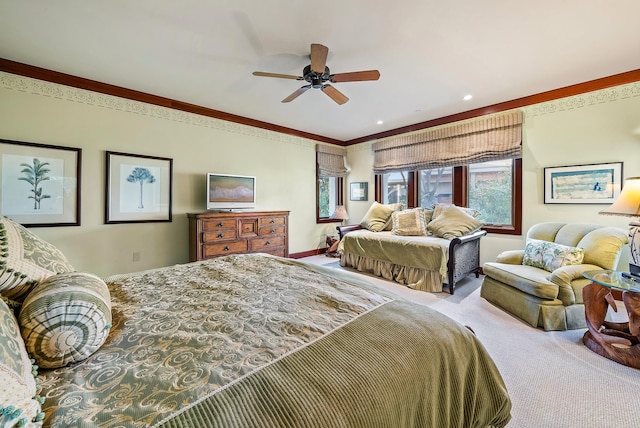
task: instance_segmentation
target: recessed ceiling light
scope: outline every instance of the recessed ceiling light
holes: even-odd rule
[[[472,95],[470,94],[465,95],[463,98],[466,102],[467,101],[472,99]]]
[[[383,124],[383,121],[382,120],[378,120],[376,123],[379,125]]]

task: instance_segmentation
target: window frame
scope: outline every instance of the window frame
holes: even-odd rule
[[[511,235],[522,235],[522,158],[515,158],[513,163],[512,186],[512,224],[508,225],[486,225],[481,228],[489,233]],[[458,166],[453,168],[452,187],[452,197],[454,205],[463,206],[467,206],[468,200],[468,166]],[[419,171],[409,171],[408,181],[407,208],[411,208],[416,207],[419,200],[419,192],[418,183]],[[383,199],[382,178],[382,174],[375,174],[375,200],[381,204]]]
[[[343,221],[339,219],[335,219],[328,217],[320,217],[320,179],[319,168],[316,167],[316,224],[333,223],[340,223]],[[335,177],[336,181],[336,187],[334,190],[336,193],[336,205],[344,205],[344,177]]]

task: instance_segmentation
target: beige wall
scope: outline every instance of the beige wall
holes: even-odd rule
[[[545,221],[572,222],[586,222],[627,228],[629,219],[597,214],[607,205],[552,205],[543,203],[543,167],[589,164],[608,162],[623,162],[623,177],[640,176],[640,82],[626,85],[535,105],[524,108],[523,143],[523,229],[524,233],[533,224]],[[373,160],[372,141],[348,147],[348,160],[351,170],[348,181],[369,181],[369,202],[347,202],[347,208],[353,222],[357,222],[366,212],[374,196],[372,166]],[[482,262],[493,260],[498,253],[505,250],[523,247],[525,237],[490,234],[482,240],[481,255]],[[620,264],[621,268],[628,263],[628,249],[624,249]]]
[[[0,73],[0,138],[14,140],[82,148],[81,226],[34,228],[35,233],[59,247],[67,256],[76,269],[104,275],[141,270],[188,261],[188,225],[186,213],[205,210],[205,172],[213,172],[255,175],[257,179],[257,210],[290,210],[290,253],[303,252],[324,246],[325,233],[334,229],[333,225],[315,225],[315,141],[290,136],[127,100],[4,73]],[[174,170],[173,181],[173,221],[169,223],[104,224],[105,196],[105,151],[112,151],[172,158]],[[140,261],[133,262],[133,252],[140,252]]]
[[[290,253],[296,253],[324,247],[325,234],[335,232],[334,224],[315,225],[315,142],[309,140],[108,96],[0,72],[0,138],[82,148],[82,226],[35,228],[34,232],[60,247],[77,269],[104,275],[146,269],[188,261],[187,212],[204,211],[205,173],[209,171],[256,175],[258,179],[258,210],[290,210]],[[524,108],[523,163],[523,230],[540,221],[592,222],[627,228],[628,219],[597,215],[603,205],[544,205],[542,189],[543,167],[624,161],[624,177],[640,175],[640,82]],[[164,223],[104,225],[105,154],[107,150],[174,158],[173,222]],[[351,171],[346,182],[369,181],[368,202],[348,201],[348,187],[346,202],[352,223],[357,223],[374,199],[371,141],[349,147],[347,160]],[[502,250],[523,247],[523,236],[490,235],[483,239],[481,254],[482,262],[492,260]],[[140,252],[140,261],[133,263],[133,252]],[[626,250],[621,263],[628,263]]]

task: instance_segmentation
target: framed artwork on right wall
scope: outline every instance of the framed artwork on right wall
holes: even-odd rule
[[[612,204],[620,193],[622,186],[622,176],[623,162],[618,162],[608,163],[566,166],[550,167],[544,167],[544,204]]]

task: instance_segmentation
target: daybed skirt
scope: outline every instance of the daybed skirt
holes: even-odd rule
[[[442,292],[444,279],[439,271],[433,271],[421,268],[411,267],[395,264],[390,262],[382,261],[348,252],[343,251],[340,258],[340,264],[344,267],[351,267],[361,272],[371,273],[377,276],[409,287],[418,290],[428,292]]]

